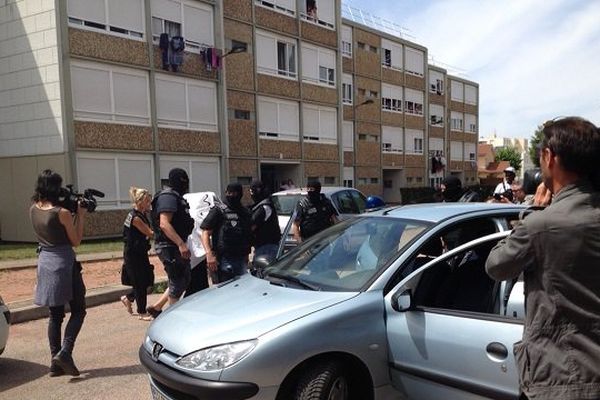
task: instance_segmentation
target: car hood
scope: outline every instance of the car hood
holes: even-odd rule
[[[166,310],[151,325],[148,331],[151,340],[158,342],[171,352],[182,356],[198,350],[220,344],[256,338],[287,323],[356,296],[357,292],[326,292],[306,290],[273,285],[269,281],[257,278],[250,275],[246,275],[238,279],[220,286],[216,285],[184,300]]]

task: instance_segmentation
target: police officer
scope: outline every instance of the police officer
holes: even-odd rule
[[[312,180],[307,183],[307,197],[299,201],[296,207],[296,217],[293,223],[294,229],[294,238],[298,243],[333,225],[337,222],[337,212],[329,200],[321,192],[321,183],[317,180]]]
[[[222,282],[247,272],[248,257],[251,246],[251,218],[250,211],[241,204],[243,193],[242,186],[238,183],[230,183],[226,188],[224,203],[218,203],[212,207],[200,227],[202,231],[201,241],[206,251],[206,259],[209,270],[217,273],[217,282]]]
[[[276,256],[278,247],[281,237],[281,233],[275,208],[263,182],[259,181],[255,181],[251,184],[250,193],[254,203],[251,208],[254,252],[254,257],[263,256],[272,261]]]

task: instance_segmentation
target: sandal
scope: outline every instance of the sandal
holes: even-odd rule
[[[158,317],[162,311],[157,309],[152,306],[148,306],[146,309],[147,313],[154,318]]]
[[[154,319],[151,315],[147,314],[140,314],[138,318],[139,320],[146,321],[152,321]]]
[[[131,315],[133,314],[132,303],[126,296],[122,296],[120,299],[122,303],[126,308],[127,312]]]

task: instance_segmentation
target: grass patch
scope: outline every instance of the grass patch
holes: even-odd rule
[[[0,261],[18,260],[36,258],[37,243],[4,243],[0,242]],[[90,240],[82,242],[75,250],[77,254],[84,254],[104,252],[123,252],[123,243],[122,239],[102,239],[100,240]]]

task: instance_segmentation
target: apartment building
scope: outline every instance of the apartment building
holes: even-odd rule
[[[427,64],[427,48],[342,17],[340,0],[23,0],[0,2],[0,147],[0,185],[0,232],[2,240],[33,240],[27,210],[36,175],[44,168],[53,168],[80,189],[93,187],[106,193],[86,225],[87,237],[113,236],[121,231],[122,220],[129,205],[128,189],[132,184],[158,191],[172,166],[188,170],[192,191],[211,190],[220,193],[229,180],[247,184],[259,177],[275,190],[287,178],[301,185],[311,178],[319,178],[324,184],[354,186],[368,194],[381,194],[389,201],[401,201],[399,188],[435,185],[447,174],[458,174],[466,184],[475,183],[478,104],[478,84],[446,74],[446,70]]]

